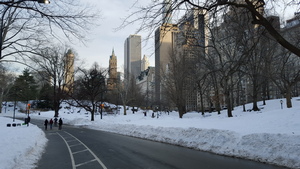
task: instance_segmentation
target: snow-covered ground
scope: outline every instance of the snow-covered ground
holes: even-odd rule
[[[15,127],[6,127],[7,123],[11,124],[13,123],[12,119],[8,118],[0,117],[0,136],[1,134],[0,143],[0,169],[31,169],[35,168],[35,164],[39,159],[45,148],[47,140],[44,132],[34,125],[29,125],[27,128],[27,125],[23,125]],[[21,121],[15,120],[14,124],[19,124],[24,123]],[[4,115],[2,112],[1,116]],[[5,114],[6,116],[9,113]]]
[[[292,98],[293,108],[286,108],[284,98],[283,109],[281,109],[280,100],[275,100],[267,101],[267,105],[263,106],[261,101],[258,104],[262,111],[256,112],[243,112],[241,107],[237,107],[233,112],[233,117],[228,119],[226,110],[219,115],[215,112],[211,113],[206,113],[204,117],[199,113],[193,112],[185,115],[180,120],[177,112],[163,113],[157,118],[151,118],[152,112],[148,111],[146,117],[141,110],[134,114],[128,109],[126,117],[120,109],[120,114],[104,115],[102,121],[99,115],[95,116],[95,121],[90,121],[90,115],[83,110],[75,109],[77,108],[66,109],[64,105],[60,112],[60,116],[63,120],[65,124],[80,126],[132,136],[178,145],[225,155],[243,158],[294,168],[300,168],[300,98]],[[12,119],[0,117],[0,132],[1,136],[0,143],[0,169],[19,168],[18,166],[22,165],[22,169],[31,168],[37,161],[46,145],[47,141],[44,134],[40,129],[33,125],[28,126],[6,127],[6,123],[12,123]],[[31,118],[42,119],[50,119],[55,114],[51,111],[49,112],[31,113]],[[12,109],[7,109],[5,114],[4,109],[0,116],[7,116],[12,117]],[[25,117],[25,115],[18,112],[16,117]],[[246,109],[250,109],[253,105],[246,105]]]

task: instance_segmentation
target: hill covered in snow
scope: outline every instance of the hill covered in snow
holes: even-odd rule
[[[241,107],[236,107],[233,112],[234,117],[228,118],[225,109],[219,116],[217,112],[207,113],[203,116],[199,113],[195,112],[186,113],[181,120],[176,112],[170,112],[170,114],[160,112],[158,118],[155,112],[155,118],[151,117],[152,111],[148,111],[146,116],[144,116],[144,111],[140,110],[134,114],[129,110],[124,116],[122,108],[119,113],[104,115],[102,120],[99,115],[95,115],[95,121],[90,121],[90,115],[86,112],[77,108],[65,109],[66,105],[60,110],[60,116],[66,124],[79,126],[137,137],[172,144],[178,145],[219,154],[242,158],[284,166],[292,168],[300,168],[300,102],[299,98],[292,98],[293,108],[286,108],[284,103],[282,110],[280,100],[269,100],[265,106],[260,101],[258,104],[261,109],[259,112],[243,112]],[[53,118],[53,111],[47,112],[36,112],[31,114],[31,117],[40,119]],[[249,110],[253,105],[246,105]],[[19,117],[25,115],[18,113]]]

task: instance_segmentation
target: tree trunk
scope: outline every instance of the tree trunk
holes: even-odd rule
[[[258,104],[257,106],[257,102],[258,98],[257,100],[257,95],[253,95],[253,106],[252,110],[255,111],[259,111]]]
[[[126,105],[123,105],[124,113],[124,115],[127,115],[126,110]]]
[[[91,117],[91,121],[94,121],[94,117],[96,108],[96,104],[92,104]]]
[[[257,84],[256,80],[253,80],[253,91],[252,96],[253,94],[252,98],[253,96],[253,106],[252,110],[255,111],[259,111],[259,109],[257,105],[258,97]]]
[[[0,113],[2,113],[2,109],[3,95],[3,90],[1,89],[0,102]]]
[[[203,95],[202,92],[200,96],[201,104],[201,110],[203,116],[204,114],[204,110],[205,112],[204,108],[203,99]]]
[[[220,113],[221,115],[221,111],[220,98],[219,89],[217,89],[216,92],[216,103],[215,107],[219,115]]]
[[[262,86],[262,95],[263,99],[262,97],[263,101],[263,105],[266,105],[267,94],[267,90],[268,80],[265,80],[265,81]]]
[[[225,100],[227,108],[227,113],[228,117],[233,117],[232,113],[232,109],[231,105],[232,106],[230,98],[231,98],[230,95],[230,91],[228,86],[229,86],[227,82],[227,79],[224,84],[224,90]]]
[[[59,104],[57,100],[55,98],[54,103],[54,113],[55,111],[54,117],[58,117],[59,115]]]
[[[292,108],[292,104],[291,99],[292,99],[291,92],[291,87],[289,86],[287,87],[286,96],[286,104],[287,108]]]
[[[232,109],[231,104],[229,93],[227,90],[225,93],[225,97],[227,108],[227,113],[228,117],[233,117],[232,113]]]
[[[54,84],[53,89],[53,106],[54,110],[55,114],[54,112],[54,117],[58,117],[59,113],[59,105],[60,107],[58,99],[58,94],[56,90],[57,90],[56,86]],[[54,81],[55,82],[56,82],[55,78]]]
[[[185,106],[178,106],[179,114],[179,118],[182,118],[185,113]]]
[[[94,120],[95,109],[93,108],[91,112],[91,121],[95,121]]]

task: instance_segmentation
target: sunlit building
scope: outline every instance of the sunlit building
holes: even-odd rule
[[[69,49],[65,55],[64,72],[64,86],[63,86],[65,91],[67,92],[71,92],[73,91],[72,87],[73,89],[74,79],[74,61],[75,57],[71,49]]]
[[[114,52],[114,51],[113,49],[112,54],[109,59],[109,77],[107,81],[107,89],[110,90],[115,90],[117,87],[117,81],[118,77],[117,68],[117,58]]]

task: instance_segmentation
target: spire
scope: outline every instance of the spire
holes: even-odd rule
[[[114,47],[112,50],[112,56],[116,55],[114,53]]]
[[[116,59],[116,54],[115,56],[114,47],[112,50],[112,55],[111,53],[110,59]]]
[[[68,49],[67,54],[72,54],[72,50],[70,49]]]

